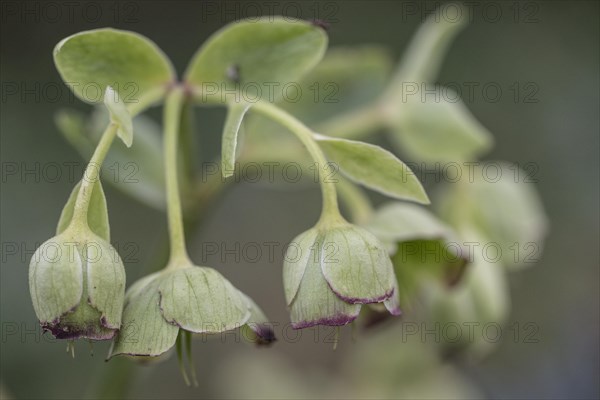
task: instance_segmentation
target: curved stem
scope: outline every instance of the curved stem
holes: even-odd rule
[[[322,189],[323,206],[320,221],[322,222],[335,219],[342,218],[339,209],[335,184],[333,181],[328,181],[326,177],[322,172],[322,169],[328,168],[329,165],[321,149],[313,137],[313,132],[301,122],[291,115],[276,106],[266,102],[258,102],[252,106],[251,110],[257,111],[279,123],[294,133],[305,146],[313,159],[317,164],[317,168],[319,172],[321,191]]]
[[[316,131],[327,135],[337,137],[349,139],[355,139],[366,136],[375,132],[382,128],[386,125],[386,121],[383,109],[378,101],[374,103],[366,106],[328,119],[316,125]]]
[[[84,222],[87,227],[87,217],[88,209],[94,185],[99,178],[101,166],[106,156],[118,129],[118,125],[111,122],[104,132],[85,170],[80,189],[77,196],[73,217],[72,221]]]
[[[183,103],[183,90],[177,86],[168,94],[165,105],[164,112],[164,142],[166,179],[167,201],[167,208],[170,242],[170,258],[168,266],[175,267],[178,265],[190,263],[189,257],[186,251],[180,194],[179,190],[177,162],[178,149],[177,145],[179,130],[180,116]]]
[[[345,179],[338,179],[337,188],[342,202],[348,209],[350,213],[352,222],[359,224],[367,222],[371,217],[373,213],[373,208],[366,194],[357,186]]]

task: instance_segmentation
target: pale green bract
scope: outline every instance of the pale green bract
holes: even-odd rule
[[[87,216],[87,223],[91,231],[106,241],[110,243],[110,230],[107,206],[106,200],[100,179],[97,179],[95,183],[91,186],[92,190]],[[81,187],[81,180],[73,189],[61,213],[57,227],[56,234],[60,234],[65,231],[72,221],[76,200]]]
[[[111,86],[126,104],[143,103],[150,100],[159,100],[176,78],[174,70],[169,60],[153,42],[143,36],[133,32],[105,28],[77,33],[64,39],[55,46],[54,53],[54,60],[61,77],[78,98],[89,103],[101,103],[104,98],[104,92],[107,86]]]
[[[378,146],[358,141],[328,137],[321,135],[315,135],[319,145],[325,153],[326,157],[336,165],[351,179],[371,189],[395,198],[414,201],[428,205],[429,200],[421,184],[409,167],[396,158],[392,153]]]
[[[281,96],[286,85],[295,83],[301,76],[317,64],[324,54],[328,40],[323,30],[305,21],[292,21],[278,17],[276,18],[264,18],[257,21],[239,21],[226,26],[211,36],[204,44],[193,58],[185,74],[184,81],[196,91],[201,103],[210,102],[224,103],[231,101],[231,92],[238,91],[241,100],[252,101],[262,100],[273,101]]]
[[[104,97],[104,103],[110,114],[110,122],[118,125],[117,134],[127,147],[131,147],[133,140],[133,125],[131,116],[123,102],[119,97],[118,93],[114,91],[113,87],[107,86]]]
[[[235,168],[236,154],[238,139],[238,133],[241,128],[243,118],[250,107],[250,104],[246,103],[233,103],[228,105],[228,112],[224,127],[222,138],[222,174],[225,178],[233,175]]]

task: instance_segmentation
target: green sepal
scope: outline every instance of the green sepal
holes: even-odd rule
[[[174,346],[180,328],[168,323],[164,318],[159,308],[160,294],[158,288],[161,282],[159,278],[162,273],[155,273],[140,279],[129,288],[125,296],[125,305],[123,311],[122,326],[110,352],[109,358],[120,354],[136,356],[158,356],[163,354]]]
[[[123,263],[117,251],[110,244],[99,237],[91,237],[86,244],[85,250],[87,251],[84,261],[87,265],[87,302],[93,307],[101,313],[102,325],[108,328],[116,329],[120,328],[124,300],[126,279]]]
[[[65,234],[53,237],[42,244],[36,251],[31,260],[29,268],[29,287],[35,312],[42,325],[46,323],[57,323],[63,315],[75,309],[81,301],[83,293],[83,261],[77,249],[77,243]]]
[[[321,266],[321,258],[320,254],[323,250],[323,236],[316,233],[314,228],[296,237],[286,253],[283,272],[284,276],[284,284],[289,307],[292,326],[297,329],[318,325],[344,325],[354,320],[359,315],[361,304],[350,304],[342,300],[332,291],[324,277]]]
[[[329,285],[336,295],[345,301],[353,304],[380,303],[392,296],[396,280],[392,264],[386,248],[373,234],[362,228],[347,223],[339,226],[324,229],[320,241],[315,244],[320,247],[320,264],[323,275]]]
[[[268,322],[268,319],[260,307],[249,297],[240,291],[240,294],[246,302],[250,311],[250,316],[246,324],[241,327],[243,337],[258,345],[268,345],[276,340],[272,327]]]
[[[161,277],[158,289],[160,293],[160,301],[159,306],[164,319],[170,323],[186,330],[196,333],[218,333],[239,328],[247,322],[250,316],[249,306],[238,290],[225,278],[213,268],[191,266],[167,272]]]

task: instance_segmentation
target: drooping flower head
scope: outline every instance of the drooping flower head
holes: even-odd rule
[[[399,315],[398,294],[393,267],[385,247],[369,232],[340,219],[335,222],[319,223],[311,229],[301,234],[293,240],[287,251],[283,271],[286,300],[290,310],[292,326],[297,329],[320,325],[329,325],[336,326],[345,325],[357,318],[363,304],[383,303],[392,315]]]
[[[121,260],[115,249],[107,242],[92,232],[69,229],[42,244],[32,257],[29,273],[29,286],[35,311],[43,330],[51,332],[53,336],[59,339],[75,339],[82,338],[94,340],[105,340],[112,339],[120,326],[125,285],[125,271]]]

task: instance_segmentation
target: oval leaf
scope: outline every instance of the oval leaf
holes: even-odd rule
[[[225,93],[240,89],[246,100],[262,98],[271,101],[279,97],[285,84],[292,83],[296,81],[322,58],[328,41],[327,36],[323,30],[306,21],[293,21],[270,17],[257,20],[235,22],[218,31],[209,38],[193,58],[185,75],[185,81],[196,88],[201,94],[201,102],[225,102]],[[270,96],[270,92],[274,92],[274,96]]]
[[[408,99],[404,106],[395,126],[393,138],[401,151],[405,151],[418,160],[435,162],[462,161],[472,161],[491,149],[493,142],[492,135],[470,112],[455,93],[447,88],[426,96],[416,95]]]
[[[424,204],[428,204],[429,200],[421,184],[409,167],[396,158],[392,153],[378,146],[362,142],[343,139],[332,138],[321,135],[314,135],[329,160],[333,162],[351,179],[367,187],[394,198],[410,200]]]
[[[88,224],[91,230],[97,235],[106,241],[110,243],[110,232],[106,198],[99,178],[94,185],[88,209]],[[81,185],[81,180],[74,188],[71,193],[68,200],[63,209],[60,216],[57,228],[57,235],[66,230],[72,219],[77,198]]]
[[[233,175],[235,168],[236,153],[238,138],[238,132],[241,128],[241,124],[245,114],[251,105],[247,103],[231,103],[229,105],[228,112],[224,127],[224,131],[222,137],[222,173],[225,178]]]
[[[137,103],[147,96],[154,95],[157,90],[162,91],[167,89],[167,85],[175,79],[175,73],[169,60],[155,44],[143,36],[132,32],[106,28],[81,32],[63,39],[54,49],[54,60],[61,77],[78,98],[89,103],[102,103],[106,86],[112,86],[125,103]]]
[[[133,139],[133,129],[131,116],[122,100],[120,98],[118,94],[112,87],[108,86],[106,89],[104,99],[104,103],[110,114],[110,121],[118,125],[117,134],[127,147],[131,147]]]

